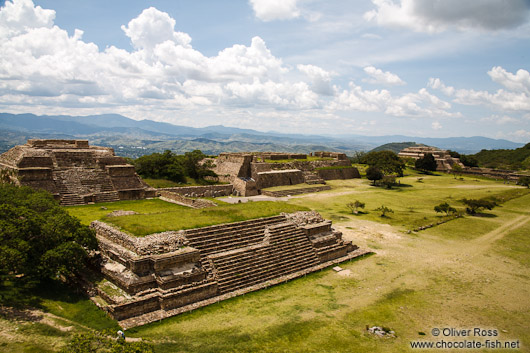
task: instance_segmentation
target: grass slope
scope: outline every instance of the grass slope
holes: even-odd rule
[[[405,234],[413,225],[438,219],[432,208],[444,200],[461,209],[458,199],[505,195],[526,190],[488,180],[456,180],[449,176],[424,176],[423,183],[417,181],[418,176],[410,173],[401,183],[411,185],[392,190],[370,187],[368,180],[333,181],[331,191],[293,198],[290,202],[295,205],[306,205],[335,220],[334,226],[361,247],[374,249],[375,255],[340,265],[350,273],[324,270],[284,284],[222,302],[175,317],[128,331],[128,336],[152,340],[158,352],[416,352],[409,347],[412,340],[436,341],[442,339],[431,335],[431,328],[472,329],[476,327],[499,330],[499,341],[518,340],[522,348],[518,350],[494,350],[498,352],[530,351],[528,288],[530,284],[529,252],[530,248],[530,194],[521,194],[480,217],[470,217],[454,220],[418,233]],[[7,352],[38,352],[57,351],[68,337],[56,330],[40,325],[21,329],[29,323],[1,319],[0,350]],[[51,299],[49,308],[59,315],[95,327],[105,327],[108,322],[99,318],[77,316],[71,304],[81,310],[86,303]],[[141,202],[106,204],[107,210],[100,210],[99,205],[85,207],[74,212],[102,216],[114,209],[136,209],[145,212],[155,212],[158,207],[157,199]],[[366,333],[366,325],[387,326],[396,332],[397,338],[382,339]],[[347,210],[345,203],[356,199],[366,203],[366,213],[354,216]],[[381,218],[373,209],[383,203],[396,211],[388,218]],[[77,323],[71,332],[85,329]],[[483,342],[487,338],[473,337]]]

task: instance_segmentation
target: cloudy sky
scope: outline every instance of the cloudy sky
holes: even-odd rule
[[[148,119],[198,127],[218,124],[259,130],[303,133],[380,135],[399,134],[437,137],[478,135],[522,142],[530,142],[530,0],[355,0],[186,0],[101,0],[82,1],[60,0],[0,0],[0,112],[20,113],[85,115],[115,112],[136,119]]]

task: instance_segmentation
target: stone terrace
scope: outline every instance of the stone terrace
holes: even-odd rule
[[[155,234],[140,238],[129,235],[101,222],[93,222],[92,226],[96,231],[103,259],[102,274],[122,291],[122,295],[110,295],[101,288],[97,289],[100,297],[106,301],[105,309],[125,327],[130,327],[166,317],[172,312],[179,313],[198,305],[205,305],[213,298],[222,298],[262,287],[264,283],[273,283],[279,278],[296,277],[322,265],[337,263],[362,254],[351,242],[342,241],[342,233],[333,230],[330,221],[324,221],[317,212],[299,212],[295,213],[181,231]]]
[[[155,196],[154,190],[148,187],[135,172],[134,167],[126,163],[125,159],[115,156],[112,148],[93,146],[89,146],[88,140],[46,140],[30,139],[25,145],[17,146],[0,155],[0,168],[15,171],[20,184],[42,189],[49,191],[64,205],[77,205],[95,202],[109,202],[121,200],[138,199]]]

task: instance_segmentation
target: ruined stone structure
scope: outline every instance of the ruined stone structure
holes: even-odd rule
[[[215,165],[214,170],[221,181],[229,182],[234,185],[234,189],[240,196],[251,196],[260,194],[262,189],[276,186],[302,184],[325,184],[325,180],[356,178],[361,178],[358,170],[353,167],[345,154],[332,152],[315,152],[314,155],[325,160],[308,160],[308,156],[304,154],[295,154],[264,152],[253,152],[251,153],[222,153],[213,161]],[[329,167],[338,168],[334,171],[325,171],[320,169]],[[267,163],[266,160],[282,162]]]
[[[106,303],[103,307],[125,327],[137,326],[247,292],[285,281],[361,255],[365,253],[350,242],[342,240],[342,234],[331,227],[331,222],[324,220],[317,212],[298,212],[295,213],[187,230],[154,234],[139,238],[124,233],[102,222],[96,221],[90,225],[96,232],[103,258],[102,271],[113,287],[113,291],[97,290]]]
[[[453,165],[457,164],[464,168],[464,166],[458,158],[451,157],[451,155],[445,150],[441,150],[435,147],[423,146],[415,146],[406,148],[399,152],[398,156],[401,157],[418,159],[422,158],[429,153],[433,155],[436,161],[437,165],[437,171],[442,171],[449,172],[453,169]]]
[[[125,159],[115,156],[112,148],[95,146],[89,146],[88,140],[47,140],[31,139],[24,145],[16,146],[0,156],[0,168],[14,170],[20,184],[42,189],[49,191],[64,205],[78,205],[93,202],[106,202],[122,200],[138,199],[155,196],[155,191],[147,186],[136,173],[133,166],[126,163]]]

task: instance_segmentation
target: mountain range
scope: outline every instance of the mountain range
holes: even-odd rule
[[[351,155],[356,151],[367,151],[383,144],[410,141],[468,154],[477,152],[483,149],[515,149],[525,144],[510,141],[477,136],[470,137],[430,138],[397,135],[387,136],[368,136],[349,134],[335,136],[288,134],[271,131],[265,132],[249,129],[243,129],[219,125],[197,128],[147,120],[134,120],[121,115],[113,114],[82,116],[73,116],[63,115],[51,116],[45,115],[0,113],[0,153],[16,145],[23,144],[29,138],[89,139],[90,144],[113,147],[118,155],[135,158],[142,155],[169,149],[177,153],[199,149],[207,154],[216,155],[222,152],[263,151],[279,151],[305,153],[323,150],[341,152]]]

